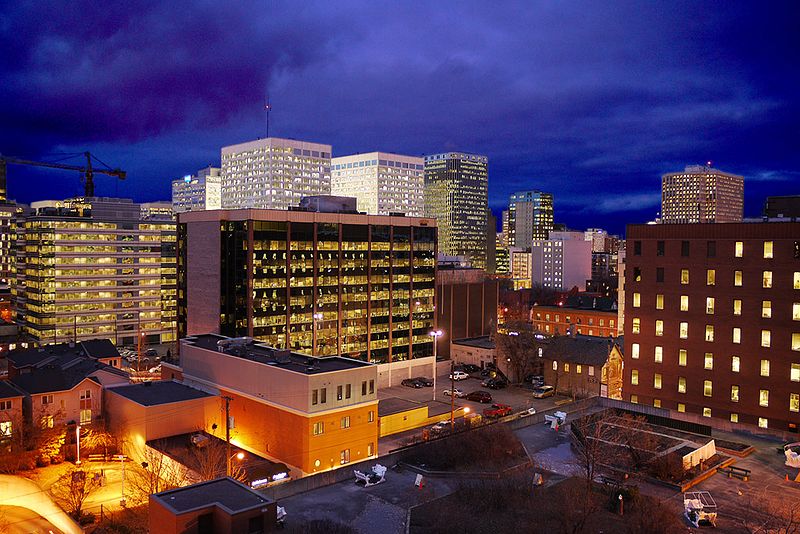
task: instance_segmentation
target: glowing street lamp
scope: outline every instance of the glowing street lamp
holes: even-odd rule
[[[439,330],[435,330],[428,333],[434,338],[434,349],[433,372],[433,400],[436,401],[436,386],[437,364],[437,356],[438,338],[443,335],[443,331]]]

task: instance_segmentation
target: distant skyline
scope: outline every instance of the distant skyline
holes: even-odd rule
[[[767,195],[800,194],[800,73],[798,66],[800,8],[794,2],[668,3],[622,2],[417,3],[233,2],[220,3],[108,2],[99,9],[91,2],[7,2],[0,18],[0,153],[54,161],[53,153],[91,151],[108,164],[128,171],[125,183],[103,176],[96,177],[97,194],[131,197],[139,201],[170,199],[170,181],[209,165],[219,165],[220,147],[265,136],[264,102],[268,92],[271,105],[270,135],[332,144],[334,156],[373,151],[420,155],[456,150],[489,156],[489,205],[498,216],[514,191],[537,189],[554,193],[555,220],[574,228],[601,227],[620,234],[626,223],[647,222],[660,210],[660,175],[711,160],[715,168],[745,176],[745,216],[757,216]],[[77,174],[9,166],[9,197],[25,202],[78,195],[82,191]]]

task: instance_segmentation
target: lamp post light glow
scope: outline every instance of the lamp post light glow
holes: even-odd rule
[[[76,465],[81,465],[80,454],[80,425],[79,423],[76,427]]]
[[[437,356],[438,338],[443,335],[443,331],[439,330],[435,330],[428,333],[433,337],[434,346],[433,357],[434,355],[433,366],[433,400],[436,401],[436,395],[437,361]]]

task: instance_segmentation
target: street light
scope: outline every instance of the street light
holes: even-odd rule
[[[241,451],[240,451],[228,457],[226,468],[226,476],[231,476],[231,459],[232,461],[234,457],[235,458],[240,461],[244,459],[245,458],[245,454]]]
[[[317,321],[321,321],[323,318],[323,312],[317,312],[312,314],[313,319],[312,323],[313,329],[312,338],[313,336],[312,342],[313,346],[312,349],[312,353],[315,355],[319,354],[319,346],[317,330],[318,330]]]
[[[436,389],[437,361],[437,356],[438,338],[443,335],[443,331],[439,330],[435,330],[428,333],[434,338],[434,349],[433,372],[433,400],[436,401]]]
[[[80,454],[80,424],[76,425],[76,461],[75,463],[77,466],[81,465]]]

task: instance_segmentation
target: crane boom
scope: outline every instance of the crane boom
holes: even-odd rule
[[[102,174],[116,177],[121,180],[126,179],[126,172],[119,169],[103,168],[93,167],[92,160],[97,159],[88,152],[82,153],[86,160],[86,165],[82,166],[72,165],[54,162],[42,162],[0,155],[0,167],[3,167],[0,175],[5,176],[5,166],[8,164],[15,164],[76,171],[81,172],[86,197],[94,197],[94,174]]]

